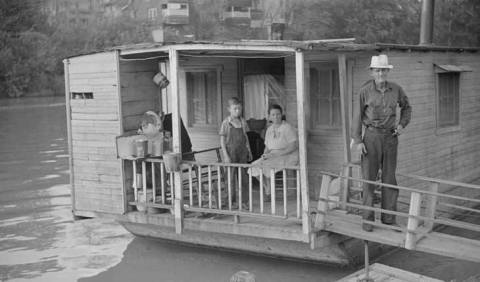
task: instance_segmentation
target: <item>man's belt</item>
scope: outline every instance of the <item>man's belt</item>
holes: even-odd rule
[[[372,132],[380,134],[393,134],[395,132],[395,128],[382,128],[371,126],[366,126],[366,129]]]

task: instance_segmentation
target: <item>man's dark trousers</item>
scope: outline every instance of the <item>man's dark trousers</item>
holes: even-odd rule
[[[383,183],[397,185],[395,174],[397,162],[397,158],[398,136],[393,136],[390,129],[379,129],[370,127],[366,129],[363,142],[367,150],[367,154],[363,154],[361,164],[362,168],[363,178],[367,180],[376,181],[379,169],[383,170],[381,179]],[[381,187],[381,209],[396,211],[397,201],[399,190],[393,188]],[[363,183],[363,204],[366,206],[373,206],[375,186],[374,184]],[[395,215],[382,213],[381,220],[384,224],[395,224]],[[365,220],[374,221],[374,211],[364,210],[363,217]]]

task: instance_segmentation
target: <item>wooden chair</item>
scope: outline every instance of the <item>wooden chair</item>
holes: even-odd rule
[[[198,197],[198,190],[199,182],[202,189],[202,195],[206,195],[204,194],[209,192],[204,188],[208,187],[208,171],[205,169],[209,166],[205,165],[202,166],[194,165],[191,167],[192,171],[192,187],[193,189],[192,194],[193,198]],[[189,154],[194,156],[194,160],[195,158],[199,154],[211,152],[215,152],[216,162],[221,163],[222,159],[220,149],[220,147],[216,147],[212,148],[203,150],[190,152],[183,155],[187,155]],[[182,171],[185,176],[183,182],[184,194],[187,199],[190,195],[190,176],[189,178],[190,169],[184,168]],[[218,171],[215,169],[211,171],[212,186],[216,187],[215,184],[219,178]],[[220,182],[225,184],[224,175],[225,175],[223,166],[220,169]],[[201,172],[199,175],[198,170],[200,168]],[[222,187],[222,192],[224,192],[223,189]]]

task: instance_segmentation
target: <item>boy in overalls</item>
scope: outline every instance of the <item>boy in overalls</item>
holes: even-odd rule
[[[242,110],[242,106],[240,102],[237,98],[232,98],[228,100],[228,110],[230,114],[222,123],[219,134],[224,163],[246,163],[252,159],[252,156],[247,136],[248,126],[245,120],[241,115]],[[237,194],[242,188],[242,202],[245,208],[248,203],[248,187],[244,184],[247,177],[244,169],[241,169],[242,177],[242,187],[234,188],[238,186],[238,168],[234,167],[230,169],[232,170],[232,202],[234,205],[237,201]]]

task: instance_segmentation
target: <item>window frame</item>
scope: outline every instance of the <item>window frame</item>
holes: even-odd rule
[[[462,103],[461,86],[461,72],[451,71],[436,71],[435,74],[435,129],[437,135],[455,132],[461,131],[461,107]],[[458,117],[457,124],[447,125],[441,125],[440,122],[441,118],[440,117],[441,113],[440,104],[440,74],[457,74],[457,85],[458,101],[458,105],[456,109],[458,112]]]
[[[157,19],[158,15],[158,9],[156,7],[152,7],[147,9],[147,19],[150,21],[155,21]]]
[[[185,120],[186,122],[185,127],[192,129],[196,129],[217,130],[223,120],[222,119],[222,76],[223,66],[188,66],[182,68],[183,75],[185,79],[185,95],[186,111]],[[191,104],[189,97],[187,81],[187,73],[196,72],[212,72],[212,71],[216,73],[216,87],[217,91],[216,96],[216,104],[217,120],[216,124],[193,124],[190,122]]]
[[[339,75],[339,70],[337,61],[331,60],[326,61],[312,61],[308,62],[308,84],[307,88],[309,97],[308,98],[310,105],[308,110],[309,110],[311,120],[308,125],[309,127],[309,131],[313,133],[326,132],[324,131],[335,132],[339,132],[342,130],[341,109],[341,95],[339,87],[340,86]],[[320,68],[317,67],[317,70],[335,70],[337,73],[338,93],[339,117],[339,121],[338,125],[333,125],[333,99],[333,95],[330,104],[331,116],[331,124],[329,125],[324,124],[320,125],[315,125],[315,120],[314,116],[315,112],[314,110],[313,95],[311,87],[312,78],[310,74],[310,70],[315,66],[320,66]]]

